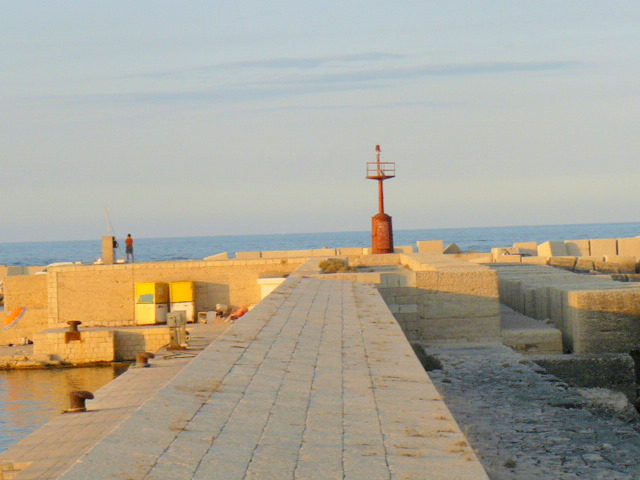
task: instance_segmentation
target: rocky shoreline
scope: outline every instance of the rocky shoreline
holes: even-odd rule
[[[629,410],[629,404],[616,395],[598,400],[598,395],[606,396],[603,389],[577,389],[569,386],[520,354],[500,345],[470,346],[459,346],[424,347],[433,369],[428,372],[455,418],[475,450],[492,480],[565,480],[576,479],[629,480],[640,478],[640,424],[637,420],[637,412]]]

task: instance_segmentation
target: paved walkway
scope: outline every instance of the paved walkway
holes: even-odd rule
[[[96,398],[86,402],[88,411],[84,413],[62,414],[0,455],[0,480],[7,478],[19,480],[51,480],[56,479],[73,465],[81,455],[87,451],[118,424],[133,414],[139,406],[163,387],[207,346],[227,329],[229,325],[201,324],[189,325],[190,337],[188,349],[183,351],[162,351],[157,353],[152,368],[132,368],[96,392]],[[15,471],[22,471],[15,476]]]
[[[487,479],[485,472],[374,286],[364,284],[305,278],[291,278],[202,352],[156,394],[123,421],[112,422],[114,429],[59,478],[67,480],[106,479],[132,480],[233,479],[388,479]],[[59,448],[71,448],[75,436],[83,436],[97,420],[96,412],[70,416],[81,425],[65,434],[58,433]],[[128,388],[142,388],[145,372],[159,367],[141,370]],[[106,398],[99,410],[113,409]],[[29,469],[14,479],[55,477],[23,476]]]
[[[640,425],[601,414],[599,409],[592,410],[592,405],[574,389],[550,375],[523,356],[504,346],[453,346],[426,347],[427,353],[438,358],[444,367],[428,373],[446,397],[447,404],[477,452],[492,480],[635,480],[640,478]]]

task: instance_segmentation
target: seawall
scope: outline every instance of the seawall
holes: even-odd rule
[[[145,375],[167,369],[160,364],[123,375],[98,394],[88,413],[63,415],[1,456],[2,465],[14,467],[15,479],[137,479],[332,478],[401,478],[484,479],[486,474],[432,382],[416,358],[399,325],[372,284],[307,278],[303,273],[292,276],[138,406],[122,415],[122,402],[128,388],[145,389]]]

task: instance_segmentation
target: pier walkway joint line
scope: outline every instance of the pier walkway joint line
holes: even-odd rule
[[[99,479],[104,480],[265,479],[422,479],[481,480],[489,478],[374,286],[360,283],[291,277],[176,374],[174,378],[101,439],[60,476],[29,476],[30,467],[15,476],[15,480],[54,478],[69,480]],[[90,411],[74,418],[90,418]],[[100,407],[108,410],[108,397]],[[63,435],[59,449],[68,441]]]

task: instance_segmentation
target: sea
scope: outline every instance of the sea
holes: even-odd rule
[[[0,371],[0,453],[41,426],[68,406],[68,395],[71,390],[84,390],[95,391],[121,373],[122,369],[106,367],[89,369],[64,369],[29,371]],[[197,260],[218,253],[226,252],[233,256],[238,251],[294,250],[349,247],[368,247],[371,243],[371,233],[366,231],[348,231],[344,232],[249,235],[160,238],[135,238],[135,261]],[[488,252],[495,247],[507,247],[516,242],[535,241],[539,243],[552,240],[571,240],[595,238],[617,238],[640,236],[640,222],[562,225],[554,225],[394,230],[394,245],[414,245],[421,240],[443,240],[446,244],[455,243],[464,251]],[[71,241],[0,243],[0,265],[43,266],[56,262],[73,262],[92,263],[100,256],[101,240]],[[124,257],[124,237],[120,242],[117,257]]]
[[[145,261],[196,260],[227,251],[233,257],[236,252],[278,250],[296,250],[324,248],[367,247],[371,245],[371,233],[367,231],[344,231],[346,232],[210,236],[162,238],[135,238],[135,258],[136,262]],[[539,243],[554,240],[571,240],[595,238],[613,238],[634,237],[640,235],[640,222],[627,223],[610,223],[559,225],[517,226],[394,230],[394,246],[414,245],[421,240],[443,240],[446,244],[455,243],[464,251],[488,252],[494,247],[507,247],[516,242],[535,241]],[[101,239],[94,240],[0,243],[0,265],[42,266],[58,262],[73,262],[92,263],[101,256]],[[124,238],[118,238],[121,247],[116,252],[117,257],[124,258]]]

